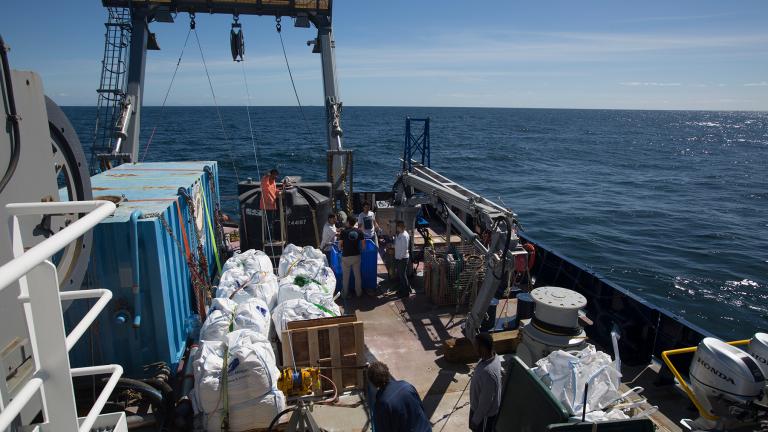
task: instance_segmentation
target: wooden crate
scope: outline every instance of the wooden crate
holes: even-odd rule
[[[289,322],[288,329],[282,332],[282,365],[288,367],[304,367],[329,367],[333,369],[321,369],[322,374],[332,379],[339,392],[351,389],[362,389],[365,385],[363,371],[365,360],[364,330],[363,322],[357,321],[356,315],[346,315],[346,316]],[[322,380],[324,390],[333,389],[326,381]]]

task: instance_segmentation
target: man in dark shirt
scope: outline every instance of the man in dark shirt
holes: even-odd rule
[[[475,339],[477,351],[481,358],[475,368],[470,385],[470,415],[469,424],[471,432],[493,432],[500,406],[501,394],[501,358],[494,352],[492,336],[488,333],[480,333]]]
[[[409,383],[405,381],[395,380],[390,377],[388,368],[384,363],[376,361],[370,364],[368,370],[368,378],[372,385],[378,389],[375,402],[373,416],[374,429],[378,432],[432,432],[431,424],[424,411],[422,402],[415,388]]]
[[[341,233],[339,242],[342,253],[342,272],[343,282],[342,297],[347,299],[350,273],[354,272],[355,282],[355,289],[357,297],[362,296],[361,261],[361,252],[363,248],[364,236],[363,232],[359,229],[355,227],[355,218],[348,218],[347,223],[347,228]]]

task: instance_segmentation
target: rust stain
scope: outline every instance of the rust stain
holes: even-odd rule
[[[132,174],[128,173],[122,174],[124,173],[117,174],[109,173],[111,174],[107,174],[107,176],[112,177],[132,177],[139,176],[136,174]]]
[[[101,191],[106,190],[111,190],[111,188],[103,187],[92,187],[92,190],[97,190]]]

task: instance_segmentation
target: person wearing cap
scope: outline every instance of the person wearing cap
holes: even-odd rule
[[[489,333],[479,333],[475,339],[475,344],[480,360],[475,367],[470,386],[470,406],[469,427],[472,432],[493,432],[501,401],[501,359],[493,350],[493,339]]]
[[[373,424],[376,432],[432,432],[432,426],[424,410],[423,404],[416,389],[409,382],[402,380],[396,380],[391,377],[387,365],[379,361],[374,361],[369,365],[367,373],[369,381],[377,390],[373,413]]]

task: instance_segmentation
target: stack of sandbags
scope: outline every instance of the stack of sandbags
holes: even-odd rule
[[[200,337],[202,341],[224,341],[228,333],[235,330],[250,330],[268,339],[271,325],[270,312],[265,302],[259,298],[251,298],[239,303],[227,298],[214,298],[208,316],[201,328]]]
[[[196,412],[202,412],[204,428],[208,431],[218,431],[222,429],[222,418],[228,417],[228,430],[233,432],[268,427],[273,418],[285,408],[285,397],[277,387],[279,373],[272,348],[268,340],[256,332],[246,329],[234,331],[226,335],[224,341],[202,341],[197,359],[193,363],[195,390],[192,399]]]
[[[262,300],[270,310],[277,304],[278,290],[278,280],[274,274],[258,271],[246,276],[228,276],[226,271],[221,278],[216,294],[216,298],[227,298],[239,303],[245,302],[252,298],[257,298]]]
[[[303,248],[290,244],[285,247],[278,266],[279,286],[277,300],[277,306],[273,309],[272,316],[274,327],[278,337],[282,339],[282,331],[286,330],[288,322],[293,321],[337,316],[341,313],[334,301],[334,294],[336,283],[335,275],[328,265],[326,257],[321,251],[310,246]]]
[[[336,305],[336,312],[321,305],[315,304],[301,298],[297,299],[291,299],[279,304],[274,310],[272,314],[272,318],[275,330],[282,343],[282,332],[287,329],[287,323],[294,321],[313,319],[338,316],[338,308]]]
[[[338,307],[334,302],[334,289],[318,281],[302,275],[295,276],[290,275],[280,279],[278,295],[278,304],[282,303],[288,300],[297,299],[301,298],[312,303],[319,303],[327,308],[332,308],[337,315],[338,313]]]
[[[207,318],[200,330],[201,345],[193,362],[195,386],[192,398],[196,413],[201,415],[205,430],[217,431],[222,429],[224,416],[228,421],[228,431],[240,431],[267,427],[275,415],[285,408],[285,396],[277,388],[278,371],[274,353],[269,339],[271,327],[271,309],[277,304],[278,282],[273,272],[271,260],[261,251],[250,250],[240,254],[236,254],[224,264],[218,288]]]

